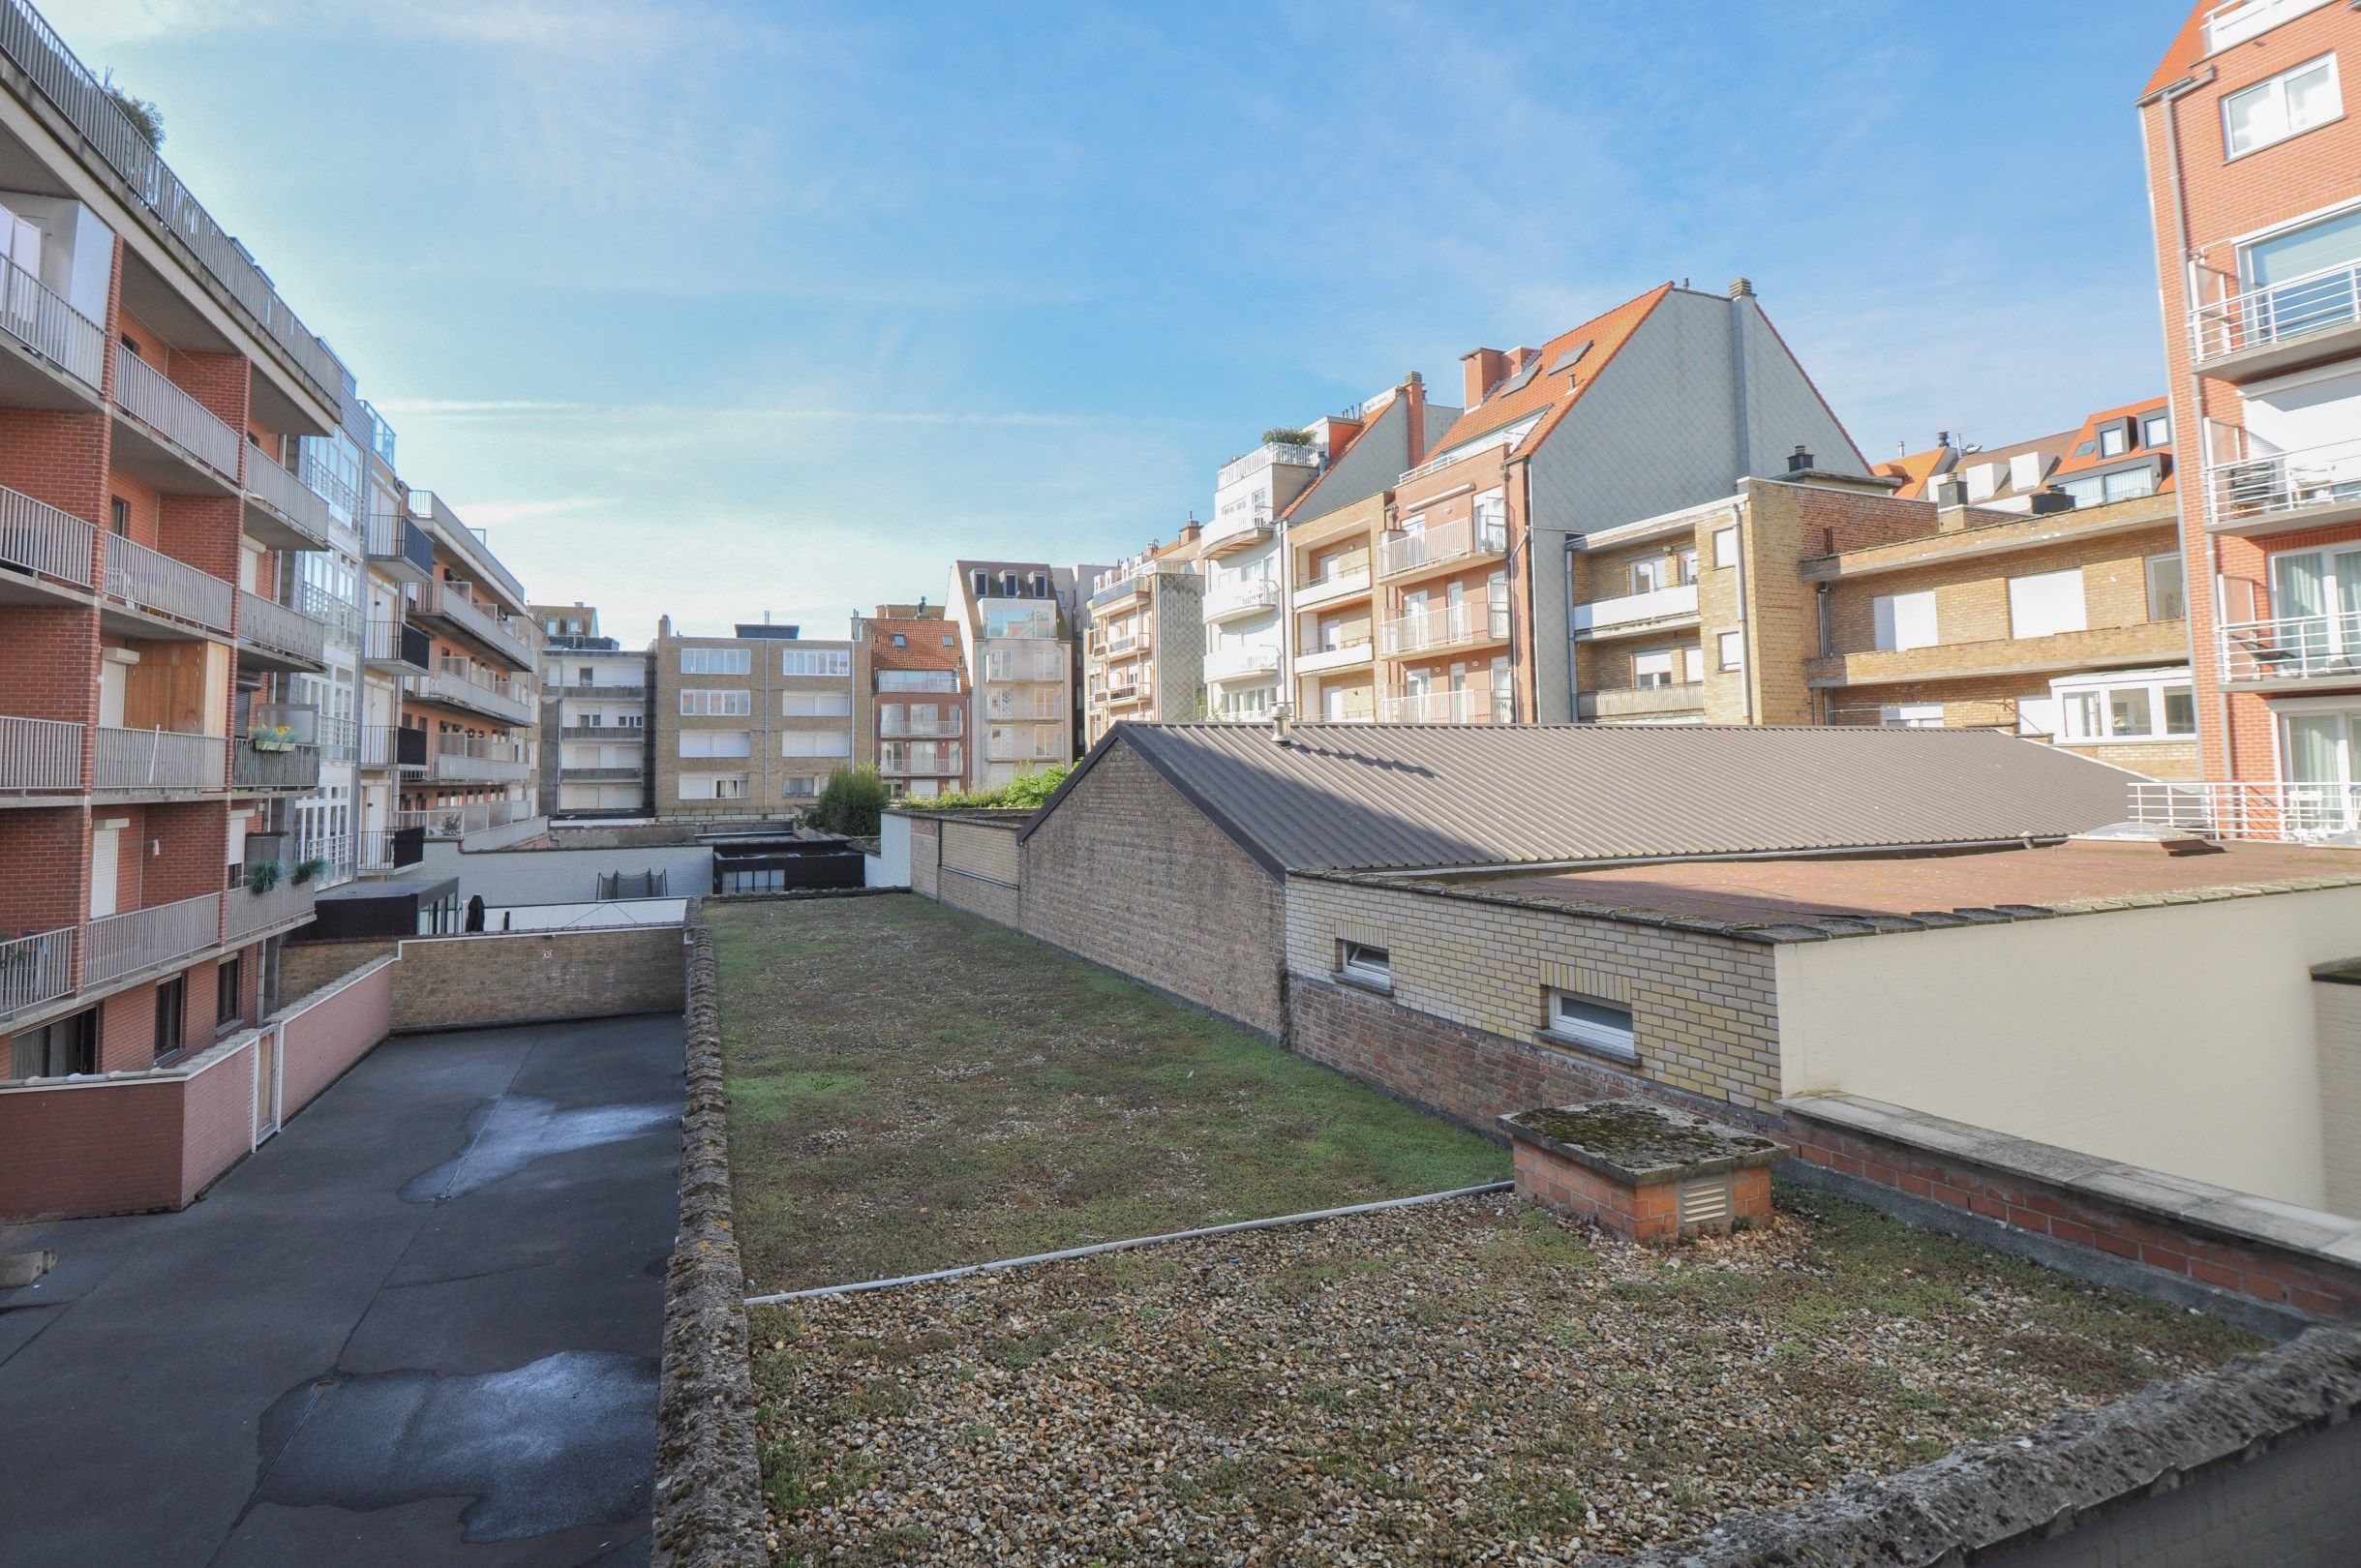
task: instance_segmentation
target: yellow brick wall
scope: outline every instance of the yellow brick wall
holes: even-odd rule
[[[2326,1206],[2336,1214],[2361,1215],[2361,986],[2315,982],[2315,996],[2324,1138],[2323,1157]]]
[[[2003,641],[2012,638],[2008,587],[2009,579],[2080,567],[2083,573],[2087,624],[2092,630],[2148,625],[2145,558],[2176,549],[2174,528],[2168,524],[2160,528],[1996,556],[1937,561],[1904,570],[1831,585],[1829,595],[1831,651],[1845,653],[1874,649],[1874,601],[1878,596],[1932,589],[1936,594],[1937,635],[1943,645]]]
[[[1023,823],[988,824],[948,819],[942,823],[941,864],[945,870],[954,870],[1013,887],[1019,883],[1020,873],[1016,835]]]

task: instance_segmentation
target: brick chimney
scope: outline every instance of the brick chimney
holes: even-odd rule
[[[1423,381],[1419,371],[1410,371],[1403,383],[1403,402],[1408,424],[1406,467],[1417,467],[1425,459],[1426,431],[1424,414],[1426,407]]]
[[[1473,408],[1482,401],[1485,392],[1507,374],[1506,355],[1497,348],[1479,347],[1463,356],[1465,378],[1464,407]]]

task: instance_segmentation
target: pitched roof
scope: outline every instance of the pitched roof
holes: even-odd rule
[[[2064,478],[2098,468],[2134,466],[2146,453],[2164,457],[2157,492],[2169,493],[2174,487],[2175,471],[2169,441],[2153,447],[2146,444],[2137,427],[2146,417],[2168,410],[2168,398],[2159,396],[2088,414],[2075,429],[1989,448],[1944,445],[1875,465],[1877,475],[1903,481],[1893,495],[1900,499],[1926,499],[1926,487],[1938,474],[1962,472],[1981,464],[1997,463],[2006,467],[2016,455],[2039,451],[2050,460],[2036,490],[2050,488]],[[2118,457],[2096,456],[2098,427],[2125,417],[2134,421],[2134,437],[2130,450]],[[1991,494],[1977,505],[2029,493],[2016,488],[2012,475],[2005,475]]]
[[[2184,76],[2207,52],[2205,18],[2218,5],[2218,0],[2199,0],[2175,37],[2143,93],[2143,98],[2156,93]]]
[[[1677,286],[1669,282],[1547,342],[1531,363],[1540,368],[1512,390],[1498,392],[1468,408],[1439,437],[1429,444],[1429,453],[1438,453],[1516,423],[1537,412],[1546,415],[1521,445],[1530,451],[1590,384],[1659,303]],[[1589,347],[1576,360],[1560,367],[1560,358],[1588,341]],[[1501,386],[1517,382],[1521,371],[1514,366]]]
[[[2068,834],[2120,821],[2128,812],[2124,771],[1996,731],[1863,728],[1300,724],[1283,747],[1264,725],[1120,723],[1099,742],[1044,808],[1034,826],[1055,813],[1100,760],[1117,746],[1128,746],[1268,870],[1434,868],[1827,849],[1995,842]]]
[[[955,623],[938,617],[923,618],[869,618],[863,622],[874,669],[936,671],[956,670],[961,667],[961,653],[956,644]],[[892,640],[897,633],[905,638],[906,647],[896,648]],[[945,637],[952,637],[952,646],[945,646]]]

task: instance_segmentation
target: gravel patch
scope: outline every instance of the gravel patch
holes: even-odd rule
[[[1662,1251],[1564,1224],[1503,1194],[757,1312],[752,1323],[772,1547],[788,1563],[1562,1563],[1692,1537],[1730,1513],[1788,1506],[1846,1481],[1924,1463],[1959,1442],[2019,1432],[2259,1344],[2209,1319],[2100,1291],[1817,1194],[1781,1192],[1782,1214],[1756,1230]]]

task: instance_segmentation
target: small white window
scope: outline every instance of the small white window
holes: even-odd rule
[[[1628,1062],[1638,1061],[1632,1011],[1628,1009],[1554,988],[1547,990],[1547,1022],[1543,1031],[1544,1038]]]
[[[2022,639],[2085,630],[2087,623],[2082,572],[2078,567],[2009,579],[2012,637]]]
[[[750,652],[744,648],[682,648],[681,651],[681,669],[682,674],[716,675],[744,675],[750,673]],[[586,670],[584,678],[586,682],[591,678]]]
[[[845,732],[808,731],[788,731],[781,736],[781,756],[792,758],[833,758],[850,757],[851,738]]]
[[[1698,583],[1699,576],[1698,552],[1692,547],[1680,550],[1677,554],[1679,583],[1685,585]]]
[[[1685,679],[1690,683],[1702,682],[1706,674],[1705,654],[1702,646],[1684,648]]]
[[[2142,442],[2144,446],[2152,448],[2169,445],[2172,438],[2169,414],[2154,414],[2145,417],[2142,426]]]
[[[679,736],[679,756],[684,758],[746,757],[750,755],[750,735],[744,731],[680,731]]]
[[[2186,617],[2185,584],[2182,556],[2175,552],[2150,556],[2146,561],[2147,595],[2149,618],[2153,621],[2180,619]]]
[[[2104,458],[2112,458],[2125,455],[2129,448],[2129,437],[2125,429],[2117,425],[2109,425],[2099,432],[2099,455]]]
[[[1936,599],[1933,589],[1899,594],[1876,596],[1872,602],[1875,649],[1883,651],[1899,651],[1933,646],[1938,642]]]
[[[2290,137],[2340,117],[2342,109],[2336,60],[2333,54],[2315,59],[2249,88],[2224,97],[2223,106],[2226,156],[2234,158]]]
[[[1664,563],[1659,557],[1631,562],[1629,569],[1629,591],[1635,594],[1652,591],[1664,586]]]
[[[744,689],[704,689],[690,688],[680,692],[680,712],[684,716],[748,716],[751,711],[751,692]]]
[[[1713,535],[1713,562],[1717,569],[1734,568],[1739,562],[1739,529],[1735,525],[1717,529]]]
[[[838,676],[850,674],[850,652],[842,649],[790,648],[782,650],[782,674],[786,676]]]
[[[1944,705],[1940,703],[1918,703],[1914,704],[1882,705],[1880,710],[1880,724],[1890,727],[1924,728],[1942,728],[1944,724]]]
[[[1391,987],[1390,950],[1363,943],[1347,940],[1339,943],[1340,956],[1339,970],[1342,975],[1367,983]]]
[[[1719,668],[1723,671],[1737,671],[1742,669],[1744,658],[1744,633],[1737,631],[1719,633],[1717,645],[1719,661]]]
[[[1637,688],[1657,688],[1671,686],[1675,681],[1675,649],[1666,648],[1640,651],[1634,654],[1632,683]]]

